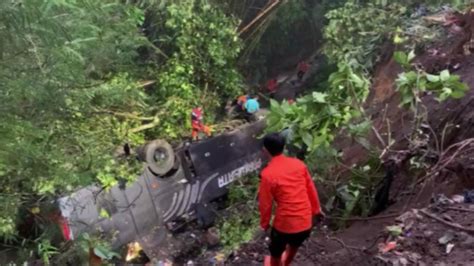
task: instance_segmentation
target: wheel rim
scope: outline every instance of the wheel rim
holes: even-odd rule
[[[154,152],[153,157],[154,162],[159,166],[161,166],[165,165],[168,159],[169,159],[169,155],[166,149],[159,147],[161,148],[157,148]]]

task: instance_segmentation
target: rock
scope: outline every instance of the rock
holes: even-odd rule
[[[218,245],[220,241],[220,240],[217,228],[212,227],[207,230],[207,231],[204,238],[205,242],[208,247],[214,247]]]
[[[456,232],[456,237],[458,240],[462,242],[463,241],[464,241],[470,237],[470,235],[468,233],[464,232]]]
[[[467,236],[460,244],[460,246],[465,248],[468,249],[474,249],[474,237],[470,236],[472,235],[467,235]]]
[[[408,260],[407,259],[402,257],[402,258],[399,259],[400,264],[404,266],[408,265]]]
[[[442,245],[446,245],[447,244],[452,240],[455,238],[453,237],[455,237],[453,232],[451,231],[447,231],[449,232],[446,232],[444,236],[438,239],[438,243]]]
[[[398,217],[396,219],[397,222],[402,222],[400,223],[406,224],[410,221],[413,221],[417,219],[423,219],[423,215],[422,217],[418,212],[419,211],[415,209],[407,212],[406,212]]]
[[[429,238],[430,237],[434,234],[434,232],[429,230],[425,230],[427,231],[423,231],[425,232],[423,233],[425,237]]]
[[[422,256],[418,253],[412,252],[414,253],[409,253],[407,256],[408,258],[411,262],[415,263],[420,262],[418,261],[422,259]]]

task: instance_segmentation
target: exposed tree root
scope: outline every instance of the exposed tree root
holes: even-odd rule
[[[461,226],[461,225],[450,222],[447,221],[435,216],[435,215],[423,209],[420,209],[419,211],[426,216],[443,224],[450,227],[466,232],[473,234],[474,234],[474,229]]]

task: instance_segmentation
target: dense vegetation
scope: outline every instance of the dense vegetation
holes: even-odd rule
[[[391,138],[383,149],[370,144],[367,137],[370,130],[380,138],[380,136],[364,112],[363,104],[367,98],[375,65],[383,58],[392,57],[408,72],[402,73],[397,81],[397,87],[401,95],[401,105],[410,106],[415,118],[412,137],[414,138],[422,123],[427,121],[426,112],[421,113],[422,107],[420,96],[423,91],[430,91],[441,101],[451,98],[461,98],[468,89],[460,80],[458,76],[451,75],[447,69],[435,76],[416,69],[409,63],[415,56],[414,49],[421,43],[433,42],[439,36],[438,32],[439,28],[425,26],[418,18],[430,10],[438,10],[440,4],[436,1],[348,1],[343,5],[326,13],[328,22],[324,29],[325,42],[323,48],[323,52],[330,62],[337,65],[337,70],[331,74],[323,90],[316,86],[317,90],[301,98],[294,104],[272,102],[268,131],[281,130],[287,128],[291,130],[293,144],[301,148],[305,148],[309,154],[307,160],[318,166],[313,170],[321,181],[332,189],[332,194],[326,205],[328,209],[342,205],[341,213],[345,216],[352,214],[368,215],[372,206],[374,189],[383,175],[380,157],[393,143]],[[348,166],[338,163],[340,155],[332,146],[335,136],[347,135],[370,151],[371,156],[362,165]],[[347,182],[338,183],[330,178],[333,167],[349,168],[351,173]],[[393,54],[386,54],[389,46],[407,50],[405,52],[398,51]],[[453,1],[452,7],[460,7],[467,3],[463,1]],[[333,204],[337,198],[343,204]],[[414,25],[418,26],[417,31],[413,29]]]
[[[152,3],[125,3],[116,0],[98,1],[30,1],[3,1],[0,5],[1,65],[0,75],[2,110],[0,121],[0,169],[1,183],[0,234],[12,243],[29,246],[34,239],[24,240],[17,226],[25,221],[25,212],[37,220],[43,218],[36,208],[40,202],[74,190],[78,187],[98,182],[107,187],[116,183],[119,178],[133,179],[141,166],[116,161],[114,151],[126,142],[136,145],[161,136],[171,139],[186,136],[191,126],[187,118],[192,107],[205,103],[209,118],[224,100],[238,93],[242,86],[241,78],[234,64],[241,48],[241,43],[235,32],[238,22],[204,1],[185,1],[160,5]],[[151,86],[141,85],[149,79],[157,83]],[[49,235],[38,235],[39,240]]]
[[[415,7],[420,3],[435,4],[447,1],[326,1],[286,0],[247,33],[239,36],[238,29],[251,20],[252,1],[218,1],[196,0],[163,1],[151,0],[49,0],[16,0],[0,2],[0,98],[1,104],[0,131],[0,234],[2,243],[10,248],[23,251],[21,260],[40,258],[47,262],[58,250],[51,243],[52,233],[42,228],[43,214],[38,208],[41,203],[71,192],[79,187],[95,183],[109,188],[120,179],[133,180],[141,167],[135,161],[118,161],[114,152],[126,142],[135,146],[159,137],[178,140],[188,136],[190,128],[189,113],[194,106],[205,106],[206,120],[211,123],[217,121],[220,108],[245,89],[294,66],[298,61],[322,49],[330,65],[328,69],[336,69],[323,84],[315,84],[313,92],[301,98],[294,104],[272,102],[268,130],[293,129],[293,145],[308,147],[310,161],[338,155],[330,147],[336,135],[344,129],[364,143],[363,135],[372,127],[361,108],[369,92],[374,67],[383,53],[381,45],[389,41],[399,48],[396,58],[406,71],[397,81],[404,103],[417,110],[417,93],[426,90],[432,91],[442,100],[452,97],[461,97],[466,88],[455,76],[443,71],[437,76],[419,72],[409,67],[417,40],[425,41],[426,34],[414,38],[409,23]],[[351,212],[360,198],[367,197],[367,166],[355,171],[356,180],[338,191],[345,195],[347,213]],[[221,227],[224,237],[239,242],[249,239],[251,232],[239,235],[236,226],[256,224],[254,219],[246,220],[232,220]],[[234,193],[245,194],[244,201],[251,201],[254,190],[244,191],[238,186]],[[25,224],[39,226],[25,233]],[[94,241],[85,236],[86,250]],[[461,6],[465,1],[452,1],[452,6]],[[380,162],[375,162],[369,169],[376,169]],[[266,1],[256,1],[263,7]]]

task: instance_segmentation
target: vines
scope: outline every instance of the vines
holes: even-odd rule
[[[397,89],[401,96],[401,105],[410,109],[414,114],[414,126],[412,130],[412,139],[416,138],[423,123],[427,122],[428,118],[427,107],[423,104],[422,97],[428,93],[432,93],[436,99],[440,102],[450,98],[458,99],[463,97],[469,89],[467,85],[461,82],[459,76],[450,74],[449,70],[444,70],[437,74],[430,74],[416,67],[412,66],[411,62],[416,56],[413,51],[408,54],[399,51],[394,53],[394,59],[402,66],[405,72],[400,73],[396,81]]]
[[[326,14],[326,18],[329,19],[329,23],[324,30],[324,36],[326,40],[324,48],[324,52],[332,62],[353,61],[358,62],[359,66],[367,70],[372,70],[380,51],[380,45],[395,33],[396,29],[403,17],[406,11],[406,7],[396,4],[389,4],[384,6],[368,3],[361,8],[360,4],[355,1],[349,1],[342,7],[331,11]]]
[[[360,104],[364,101],[368,94],[369,86],[369,81],[363,76],[356,74],[351,66],[340,62],[338,71],[332,74],[329,79],[329,87],[327,92],[315,92],[302,98],[298,99],[296,104],[291,105],[286,102],[279,104],[273,100],[271,103],[271,112],[268,118],[268,131],[275,131],[289,128],[293,133],[292,143],[299,147],[307,146],[309,152],[313,152],[318,148],[322,146],[329,146],[332,141],[339,130],[341,126],[347,126],[351,120],[361,116],[362,112]]]

